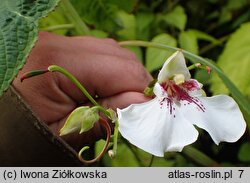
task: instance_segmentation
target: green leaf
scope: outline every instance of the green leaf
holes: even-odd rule
[[[147,48],[146,55],[146,68],[147,68],[149,72],[151,72],[161,67],[165,61],[173,52],[169,51],[163,51],[159,49],[155,48]],[[171,35],[163,33],[158,35],[152,39],[152,42],[160,43],[166,45],[174,46],[174,48],[177,44],[176,40]]]
[[[134,39],[136,39],[136,23],[135,16],[131,14],[125,13],[127,12],[120,10],[122,11],[117,12],[117,17],[120,19],[122,28],[121,30],[117,31],[117,34],[121,40]]]
[[[179,36],[179,43],[181,48],[186,50],[197,55],[198,55],[199,51],[198,40],[202,40],[210,42],[216,44],[218,43],[218,40],[206,33],[201,31],[190,29],[189,30],[181,32]]]
[[[221,24],[225,23],[233,19],[234,17],[234,11],[238,10],[242,8],[242,10],[244,6],[248,6],[248,0],[228,0],[226,5],[222,7],[222,9],[220,13],[220,17],[219,22]]]
[[[228,41],[224,50],[220,57],[219,56],[218,64],[224,71],[236,86],[243,94],[247,96],[248,100],[250,100],[250,79],[249,75],[250,61],[250,36],[249,32],[250,28],[250,23],[245,23],[247,24],[243,24],[235,33],[234,32]],[[222,93],[229,94],[229,90],[222,83],[221,79],[217,76],[214,73],[211,78],[211,89],[214,94],[218,94]]]
[[[196,36],[193,32],[187,31],[183,32],[182,31],[179,35],[179,43],[181,48],[190,52],[194,54],[198,54],[198,41]]]
[[[39,29],[41,30],[45,30],[45,31],[49,30],[50,32],[55,32],[53,33],[64,35],[67,31],[67,29],[56,29],[51,31],[50,30],[49,28],[57,27],[59,25],[64,25],[69,23],[64,16],[62,11],[58,6],[55,10],[48,15],[49,16],[44,18],[39,21]]]
[[[242,144],[239,151],[238,155],[238,159],[243,162],[250,162],[250,152],[249,154],[250,150],[250,144],[249,142],[245,142],[247,143]]]
[[[93,25],[97,29],[109,32],[113,32],[116,30],[120,27],[120,20],[118,19],[116,14],[119,9],[117,5],[109,3],[109,0],[86,0],[82,1],[76,0],[71,0],[72,4],[79,14],[87,24]]]
[[[187,31],[195,35],[197,39],[207,41],[213,43],[218,43],[219,41],[217,39],[210,35],[204,32],[198,30],[192,29],[190,29]]]
[[[98,38],[107,38],[108,37],[108,33],[101,30],[95,29],[93,30],[91,30],[90,35]]]
[[[152,27],[151,27],[153,23],[154,19],[154,15],[151,13],[141,12],[136,15],[136,27],[137,39],[142,40],[147,40],[145,41],[149,40],[150,34]]]
[[[228,0],[226,7],[227,9],[232,10],[237,10],[244,7],[245,6],[247,6],[249,2],[248,0],[236,0],[238,1],[232,0]]]
[[[119,7],[119,9],[125,10],[127,12],[131,12],[134,8],[135,6],[138,2],[138,0],[128,0],[124,1],[114,0],[108,0],[108,3],[115,5],[118,7]]]
[[[0,6],[0,65],[0,97],[7,88],[8,88],[10,84],[19,71],[23,66],[30,51],[34,45],[36,41],[38,32],[38,20],[42,17],[46,16],[57,4],[59,0],[8,0],[2,0]]]
[[[176,6],[172,11],[164,15],[163,19],[166,23],[175,27],[179,29],[180,30],[184,30],[186,25],[187,20],[187,16],[185,12],[183,7],[181,6]]]
[[[110,159],[106,152],[105,154],[102,158],[102,162],[103,162],[105,166],[120,167],[139,167],[140,165],[138,161],[138,159],[136,159],[135,155],[127,145],[123,143],[118,143],[118,151],[114,159]],[[97,142],[95,148],[95,154],[99,154],[105,142],[102,140],[101,140]]]

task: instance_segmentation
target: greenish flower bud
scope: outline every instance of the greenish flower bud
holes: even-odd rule
[[[89,130],[93,127],[95,122],[99,120],[99,116],[98,111],[92,109],[87,106],[84,106],[76,108],[71,114],[70,114],[65,123],[63,127],[60,131],[60,136],[64,135],[78,131],[81,133],[85,132]]]

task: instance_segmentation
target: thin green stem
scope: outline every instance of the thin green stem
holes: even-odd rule
[[[63,10],[65,15],[75,26],[76,31],[78,35],[90,35],[90,31],[87,25],[84,23],[79,15],[69,0],[61,0],[60,7],[61,5],[62,10]]]
[[[227,39],[231,36],[229,35],[225,35],[227,36],[221,37],[222,38],[218,39],[218,42],[212,43],[204,47],[200,50],[200,54],[203,54],[208,51],[219,45],[220,45],[227,40],[229,40]]]
[[[153,163],[155,156],[153,155],[152,154],[149,165],[147,166],[150,167],[151,167]]]
[[[194,64],[193,64],[189,66],[188,65],[188,70],[191,70],[199,68],[201,65],[200,63],[196,63]]]
[[[132,40],[133,41],[128,41],[120,42],[119,44],[122,46],[133,46],[152,47],[162,49],[170,51],[176,51],[181,50],[185,56],[189,59],[194,63],[195,63],[199,62],[212,68],[214,72],[215,71],[216,71],[218,75],[222,80],[226,86],[230,91],[232,95],[245,112],[245,113],[249,119],[250,115],[250,105],[248,102],[248,101],[238,89],[232,82],[223,72],[212,60],[202,58],[202,57],[195,55],[187,51],[183,50],[182,50],[179,48],[173,47],[159,43],[142,41]]]
[[[113,149],[112,149],[114,157],[116,155],[117,151],[118,136],[118,129],[119,125],[118,120],[115,120],[114,132],[113,139]]]
[[[95,100],[82,85],[73,75],[63,68],[59,66],[55,65],[52,65],[48,67],[48,70],[52,72],[59,72],[63,74],[73,82],[83,93],[91,102],[92,104],[96,106],[100,106],[101,107]]]
[[[92,107],[92,109],[94,109],[95,111],[95,109],[100,111],[104,114],[105,114],[109,119],[111,115],[110,114],[105,108],[99,105],[97,106]]]
[[[71,29],[75,27],[74,24],[63,24],[59,25],[57,25],[46,27],[40,29],[43,31],[52,31],[64,29]]]
[[[182,153],[190,159],[199,165],[204,166],[211,166],[209,167],[219,166],[219,163],[218,163],[214,160],[210,158],[210,157],[206,155],[202,152],[191,146],[187,146],[183,149]]]

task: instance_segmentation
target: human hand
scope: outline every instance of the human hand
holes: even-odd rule
[[[103,107],[115,109],[125,107],[132,103],[139,103],[147,101],[142,92],[152,78],[145,70],[142,64],[136,59],[135,55],[126,49],[122,48],[113,39],[99,39],[91,37],[66,37],[43,32],[39,34],[38,42],[32,51],[25,65],[13,82],[15,88],[29,105],[39,118],[47,124],[57,136],[60,129],[64,124],[67,117],[74,109],[80,105],[92,105],[82,93],[70,80],[60,73],[48,73],[39,77],[35,77],[21,83],[19,78],[27,71],[38,69],[45,69],[50,65],[58,65],[63,67],[71,73],[79,80],[92,96],[98,96],[97,100]],[[64,139],[77,149],[84,144],[90,143],[100,138],[104,137],[104,133],[97,122],[93,129],[82,135],[74,134],[65,136]]]

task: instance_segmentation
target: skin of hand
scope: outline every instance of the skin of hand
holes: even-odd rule
[[[60,73],[49,73],[26,80],[21,83],[20,78],[25,72],[40,69],[46,69],[50,65],[58,65],[65,68],[79,80],[92,96],[98,96],[97,102],[105,107],[114,109],[127,107],[130,103],[140,103],[148,100],[142,93],[145,88],[152,79],[149,73],[145,70],[143,66],[133,53],[126,49],[119,46],[117,42],[112,39],[100,39],[86,36],[78,37],[66,37],[44,32],[40,32],[37,43],[29,55],[26,63],[12,84],[22,97],[28,104],[36,115],[49,126],[52,131],[57,135],[65,122],[68,116],[76,107],[81,106],[91,105],[84,95],[70,80]],[[105,133],[97,122],[93,129],[81,135],[76,133],[64,136],[62,137],[77,150],[84,145],[92,143],[97,140],[105,137]]]

